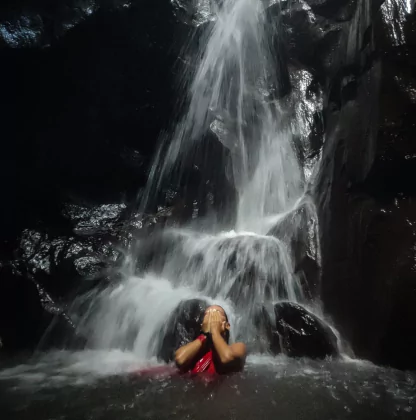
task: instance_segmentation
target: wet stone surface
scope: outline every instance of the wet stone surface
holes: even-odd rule
[[[328,325],[306,309],[299,305],[286,302],[275,304],[274,308],[276,319],[276,330],[280,337],[280,341],[283,352],[287,355],[293,357],[307,357],[321,359],[338,355],[338,347],[337,338]]]

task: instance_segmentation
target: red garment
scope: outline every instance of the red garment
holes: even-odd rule
[[[217,374],[213,358],[213,353],[211,348],[196,362],[193,368],[188,371],[192,374],[206,373],[211,374]],[[176,367],[170,366],[156,366],[148,368],[139,369],[132,372],[133,374],[141,376],[150,377],[171,376],[180,373]],[[202,334],[196,338],[203,343],[208,339],[204,334]]]
[[[206,372],[207,373],[213,374],[217,373],[215,367],[215,365],[213,359],[213,354],[212,349],[210,349],[196,362],[195,366],[191,369],[191,373],[194,374]],[[202,334],[196,338],[202,342],[203,344],[207,339],[206,335]]]
[[[208,373],[213,374],[217,373],[215,367],[215,365],[213,359],[213,354],[212,350],[209,350],[208,352],[203,355],[201,359],[197,361],[195,365],[191,371],[192,374],[200,373],[204,372]]]

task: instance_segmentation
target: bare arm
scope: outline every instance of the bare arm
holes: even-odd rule
[[[175,359],[176,365],[181,369],[185,369],[193,361],[194,361],[199,352],[207,345],[206,341],[202,342],[198,339],[197,339],[179,348],[175,353]],[[203,322],[200,329],[204,332],[210,332],[210,325],[211,315],[207,315],[209,316],[205,316]]]
[[[219,331],[212,332],[212,339],[214,347],[222,364],[227,364],[233,362],[237,360],[244,360],[246,355],[246,348],[244,343],[236,343],[229,345],[226,342]]]
[[[205,344],[198,339],[197,339],[179,348],[175,353],[175,361],[177,366],[181,369],[186,368],[195,358]]]
[[[211,331],[212,341],[220,362],[224,366],[230,365],[237,366],[240,368],[243,366],[245,360],[246,354],[246,347],[244,343],[235,343],[229,346],[222,336],[221,332],[223,327],[222,328],[219,316],[220,315],[214,314],[211,323]]]

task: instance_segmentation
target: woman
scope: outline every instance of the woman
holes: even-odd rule
[[[176,351],[175,356],[176,365],[183,372],[200,373],[204,372],[211,373],[227,373],[239,371],[243,370],[246,354],[246,347],[242,342],[228,345],[230,326],[227,316],[223,308],[217,305],[212,305],[206,309],[201,327],[201,334],[193,341],[181,347]]]

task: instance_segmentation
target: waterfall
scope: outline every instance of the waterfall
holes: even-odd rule
[[[198,148],[207,131],[211,131],[229,152],[231,159],[229,176],[239,195],[236,228],[266,234],[272,223],[269,218],[292,208],[303,192],[303,182],[302,171],[295,154],[289,125],[276,97],[279,77],[271,41],[277,34],[276,22],[269,24],[264,3],[260,0],[227,0],[219,7],[215,1],[210,2],[216,20],[212,26],[208,26],[200,40],[208,40],[197,52],[194,59],[198,64],[196,71],[184,76],[184,86],[189,86],[188,110],[176,126],[172,138],[167,139],[168,145],[166,153],[159,153],[154,163],[147,188],[142,201],[142,211],[146,206],[149,197],[157,193],[165,180],[185,170],[187,151]],[[206,2],[198,2],[199,7],[206,7]]]
[[[189,150],[197,150],[207,132],[228,151],[227,176],[237,192],[236,213],[228,232],[198,227],[166,230],[152,239],[143,239],[127,255],[122,274],[124,280],[105,289],[79,298],[73,308],[73,316],[78,316],[79,327],[94,347],[131,349],[140,357],[147,358],[155,356],[167,318],[184,299],[198,298],[223,305],[228,313],[232,327],[232,336],[254,341],[256,333],[252,317],[258,308],[283,300],[305,302],[301,280],[295,270],[296,251],[293,244],[307,247],[311,237],[317,238],[316,223],[310,232],[308,221],[316,218],[311,198],[305,196],[306,184],[302,167],[297,157],[290,128],[291,123],[278,99],[279,76],[271,40],[277,35],[276,23],[268,21],[265,4],[260,0],[228,0],[221,2],[197,2],[197,6],[206,9],[209,3],[212,19],[199,39],[199,47],[195,55],[195,69],[184,76],[189,95],[180,101],[185,107],[185,112],[157,153],[141,203],[142,212],[167,182],[181,175],[189,163]],[[211,162],[213,172],[223,162]]]

